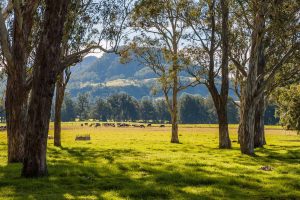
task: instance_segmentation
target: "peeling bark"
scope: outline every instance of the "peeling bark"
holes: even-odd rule
[[[6,109],[7,128],[8,148],[8,163],[17,162],[23,162],[24,147],[24,143],[26,128],[27,113],[28,93],[29,92],[26,83],[26,65],[29,54],[28,49],[30,45],[29,39],[30,37],[33,24],[33,19],[37,5],[37,1],[33,1],[31,2],[26,2],[27,6],[23,8],[16,6],[14,8],[13,34],[12,41],[12,48],[11,52],[12,58],[10,62],[9,61],[7,70],[8,74],[7,78],[6,95],[5,105]]]
[[[264,125],[264,121],[265,105],[265,101],[263,97],[262,97],[260,101],[257,106],[255,116],[255,125],[254,132],[255,130],[254,143],[254,148],[256,148],[263,147],[266,143],[265,134]]]
[[[240,145],[241,151],[243,154],[254,155],[255,117],[257,105],[262,98],[262,93],[257,92],[262,88],[258,80],[258,76],[259,72],[263,66],[261,65],[264,61],[264,46],[263,41],[265,32],[264,31],[265,27],[264,8],[264,3],[260,4],[256,2],[256,7],[254,23],[255,25],[252,35],[252,40],[248,74],[246,82],[243,88],[242,94],[243,94],[241,101],[241,113],[239,129]]]
[[[46,7],[42,34],[38,48],[33,73],[32,89],[28,113],[27,136],[25,142],[25,154],[23,164],[22,175],[25,177],[41,177],[48,174],[46,161],[47,139],[49,127],[51,106],[54,93],[56,79],[58,74],[58,70],[60,66],[61,46],[65,17],[67,12],[68,0],[63,1],[57,0],[46,0]]]

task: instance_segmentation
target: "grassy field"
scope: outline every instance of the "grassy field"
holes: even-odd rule
[[[53,140],[48,141],[48,161],[49,177],[38,179],[26,179],[20,178],[21,164],[7,164],[7,144],[5,132],[0,132],[0,199],[136,199],[300,199],[300,137],[294,132],[280,130],[278,127],[268,127],[266,132],[268,145],[261,149],[257,149],[257,157],[251,157],[240,154],[238,143],[233,142],[233,150],[218,150],[217,126],[209,125],[186,125],[180,126],[180,138],[181,144],[170,144],[170,128],[149,127],[145,128],[93,128],[81,127],[79,123],[63,123],[62,141],[63,147],[59,148],[53,147]],[[75,136],[79,134],[91,134],[91,141],[75,141]],[[232,125],[230,129],[232,141],[237,141],[236,126]],[[265,171],[260,168],[264,166],[271,166],[273,171]],[[49,134],[53,134],[52,128]]]

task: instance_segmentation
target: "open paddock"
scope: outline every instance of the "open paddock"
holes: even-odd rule
[[[271,126],[266,128],[267,145],[263,148],[256,150],[258,156],[252,157],[240,154],[238,142],[233,142],[233,148],[229,150],[218,150],[218,130],[217,125],[179,125],[180,144],[170,144],[170,125],[162,128],[155,124],[150,127],[141,128],[133,127],[97,127],[81,126],[81,122],[62,123],[62,148],[53,147],[53,140],[48,140],[48,157],[49,177],[31,180],[20,178],[21,164],[13,164],[7,165],[7,144],[5,131],[0,133],[0,199],[156,199],[277,199],[300,199],[300,136],[292,131],[285,131],[277,126]],[[230,125],[230,136],[232,141],[237,141],[237,125]],[[76,135],[90,135],[91,141],[75,141]],[[53,135],[53,124],[51,124],[49,135]]]

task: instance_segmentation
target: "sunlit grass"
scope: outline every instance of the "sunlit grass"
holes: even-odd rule
[[[6,136],[5,132],[0,132],[0,199],[272,199],[300,199],[300,137],[294,132],[284,131],[277,128],[266,129],[268,145],[262,149],[257,149],[257,157],[251,157],[240,154],[239,145],[234,141],[232,150],[218,150],[218,138],[216,125],[180,125],[180,144],[170,144],[170,128],[149,127],[145,128],[97,128],[81,127],[81,123],[63,123],[62,148],[53,147],[53,140],[48,141],[48,157],[49,177],[38,179],[27,180],[20,177],[21,164],[15,164],[7,165],[7,151]],[[81,134],[91,134],[91,141],[75,141],[75,136]],[[230,130],[232,141],[237,140],[236,125],[231,125]],[[273,171],[264,171],[259,168],[267,165],[272,167]],[[53,134],[52,128],[49,134]]]

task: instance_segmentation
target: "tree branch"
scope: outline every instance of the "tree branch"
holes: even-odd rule
[[[60,66],[62,66],[58,69],[58,73],[62,72],[64,69],[77,63],[81,61],[83,57],[87,54],[92,50],[96,49],[100,49],[102,51],[106,53],[117,53],[117,51],[116,49],[108,50],[99,45],[92,45],[94,46],[87,47],[87,48],[72,54],[67,56],[63,58]]]
[[[184,90],[189,87],[194,87],[200,84],[200,83],[197,79],[193,81],[186,85],[182,85],[178,87],[178,91],[180,91]]]
[[[230,55],[230,60],[233,62],[236,67],[241,73],[244,77],[247,77],[247,73],[245,69],[236,59],[231,56]]]
[[[260,96],[260,95],[270,84],[273,80],[273,79],[276,74],[276,73],[280,68],[291,56],[294,53],[298,50],[300,46],[299,43],[297,43],[291,47],[287,52],[280,60],[278,63],[271,68],[269,75],[265,80],[265,81],[262,82],[261,86],[257,91],[255,95],[256,96]],[[264,77],[259,76],[257,79],[257,81],[259,81]]]
[[[9,41],[8,32],[5,23],[5,19],[4,21],[3,15],[0,15],[0,39],[1,47],[2,51],[7,63],[12,66],[13,64],[13,59],[11,51],[11,47]],[[1,6],[0,8],[1,10]]]
[[[7,4],[6,8],[4,8],[2,12],[2,16],[4,20],[7,19],[7,18],[12,10],[13,8],[13,4],[12,0],[9,0],[8,5]]]

